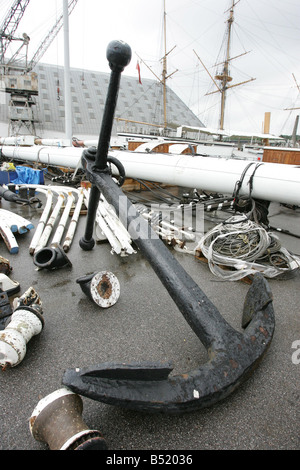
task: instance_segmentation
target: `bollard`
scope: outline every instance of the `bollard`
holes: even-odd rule
[[[64,388],[62,388],[41,399],[30,417],[29,426],[31,434],[35,440],[48,444],[50,450],[106,450],[107,446],[102,434],[98,431],[89,429],[82,419],[83,404],[81,397]]]

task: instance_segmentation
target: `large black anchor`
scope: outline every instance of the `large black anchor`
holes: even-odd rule
[[[226,322],[214,305],[182,267],[135,209],[112,178],[107,165],[107,156],[121,73],[126,65],[130,62],[131,54],[130,47],[125,43],[114,41],[108,45],[107,56],[112,71],[103,120],[97,150],[86,150],[81,158],[92,187],[85,233],[80,242],[80,246],[86,250],[92,249],[94,245],[92,234],[100,192],[114,208],[137,246],[149,262],[188,323],[208,351],[208,361],[195,370],[179,375],[172,375],[172,363],[161,364],[148,362],[127,364],[117,363],[105,363],[84,368],[67,369],[62,377],[63,384],[76,393],[105,403],[142,411],[174,413],[196,410],[213,404],[225,398],[244,382],[255,369],[268,349],[274,333],[275,323],[272,301],[272,295],[265,279],[259,274],[255,275],[246,297],[242,322],[243,332],[238,332]]]

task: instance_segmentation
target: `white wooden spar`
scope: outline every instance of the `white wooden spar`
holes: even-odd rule
[[[250,161],[199,156],[163,154],[159,153],[147,154],[136,152],[114,151],[113,156],[123,164],[127,177],[153,181],[190,188],[194,188],[226,194],[233,194],[236,185]],[[300,167],[290,165],[261,162],[264,163],[256,169],[253,179],[252,197],[269,201],[296,205],[300,205]],[[254,161],[246,172],[240,190],[239,195],[249,195],[249,181],[258,162]]]
[[[66,225],[68,221],[70,211],[74,201],[74,197],[72,193],[73,192],[69,192],[63,213],[60,219],[57,227],[55,232],[50,247],[55,247],[60,244]]]
[[[35,248],[34,253],[37,253],[38,251],[46,246],[52,230],[55,223],[59,216],[60,210],[64,201],[65,197],[63,193],[62,192],[58,194],[58,195],[55,207],[54,208],[40,237],[36,247]]]
[[[84,194],[82,187],[78,192],[78,196],[77,200],[73,214],[71,221],[69,224],[69,227],[65,236],[65,239],[63,245],[63,249],[66,253],[68,251],[72,243],[77,225],[81,209],[83,204],[83,200]]]
[[[109,151],[110,155],[116,157],[124,166],[127,177],[141,179],[186,187],[219,192],[225,194],[233,194],[237,182],[250,162],[246,160],[227,159],[210,157],[156,153],[146,153],[124,151]],[[258,199],[295,205],[300,205],[300,166],[270,163],[264,163],[256,169],[254,177],[252,196]],[[40,162],[47,165],[60,166],[73,169],[81,168],[80,158],[84,149],[71,147],[60,148],[33,146],[29,147],[19,147],[3,146],[1,150],[4,157],[25,161]],[[240,190],[240,195],[249,195],[249,180],[254,172],[256,161],[246,172]],[[113,165],[113,170],[117,171]]]
[[[37,227],[34,234],[30,244],[29,251],[31,255],[33,255],[36,247],[42,234],[48,219],[49,214],[52,207],[53,194],[50,188],[47,191],[47,197],[45,206]]]

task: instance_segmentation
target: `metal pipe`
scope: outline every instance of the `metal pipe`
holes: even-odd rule
[[[108,308],[114,305],[118,301],[120,294],[120,285],[117,277],[112,273],[108,271],[103,271],[80,277],[76,281],[80,286],[83,292],[92,300],[99,306],[103,308]]]
[[[58,245],[54,247],[44,247],[35,252],[33,261],[36,266],[40,269],[44,269],[45,268],[49,270],[57,269],[68,266],[68,267],[72,267],[72,263],[68,258],[63,249]]]
[[[69,204],[71,204],[71,199],[74,201],[76,194],[77,200],[74,212],[66,234],[63,246],[64,251],[67,252],[69,249],[73,239],[77,225],[78,220],[83,202],[83,189],[78,189],[71,187],[51,186],[51,190],[48,186],[42,185],[36,185],[28,184],[29,191],[31,188],[46,194],[47,198],[44,210],[31,242],[29,250],[30,254],[33,255],[36,249],[46,224],[52,205],[53,197],[53,193],[58,193],[58,198],[60,194],[68,195]],[[66,209],[65,218],[61,220],[60,225],[66,225],[67,214],[70,210]],[[52,243],[58,244],[60,240],[55,239]],[[61,231],[62,226],[56,236],[58,236]]]
[[[118,218],[115,212],[102,195],[101,194],[99,204],[97,209],[96,220],[97,222],[104,231],[105,234],[107,229],[103,226],[107,227],[116,239],[121,249],[121,254],[131,254],[136,252],[131,245],[132,241],[128,233],[128,232]],[[105,223],[101,223],[102,221]]]
[[[68,196],[66,204],[62,215],[59,222],[58,227],[57,227],[55,232],[50,246],[54,247],[60,244],[65,228],[69,215],[72,206],[74,201],[74,197],[72,193],[69,193]]]
[[[53,194],[50,188],[47,192],[47,197],[45,206],[37,227],[34,234],[29,247],[29,252],[32,256],[43,232],[52,206]]]
[[[97,241],[102,240],[106,240],[111,244],[112,252],[122,256],[136,252],[132,249],[130,236],[124,227],[117,219],[116,214],[111,214],[111,211],[107,213],[107,208],[110,205],[103,207],[104,200],[102,196],[102,200],[99,199],[99,201],[95,217],[95,222],[93,230],[93,235]],[[87,208],[89,205],[89,197],[90,193],[89,189],[84,191],[85,197],[85,204]]]

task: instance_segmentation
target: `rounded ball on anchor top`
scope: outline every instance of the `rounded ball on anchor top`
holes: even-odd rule
[[[106,54],[107,59],[111,67],[115,67],[122,70],[130,63],[132,54],[130,46],[126,43],[120,40],[113,40],[108,44]]]

